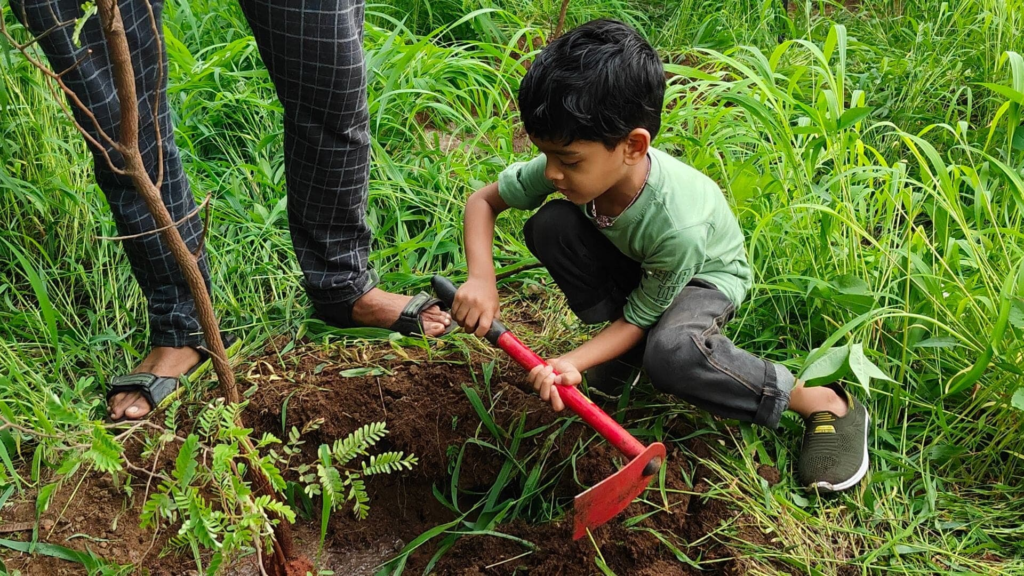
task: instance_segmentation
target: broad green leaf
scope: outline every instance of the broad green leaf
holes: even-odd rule
[[[838,291],[845,294],[866,295],[871,293],[870,286],[862,278],[852,275],[843,275],[834,279],[832,283]]]
[[[1011,401],[1011,405],[1019,410],[1024,411],[1024,387],[1019,387],[1013,395]]]
[[[36,499],[36,507],[37,515],[40,515],[48,509],[53,494],[58,485],[57,483],[50,483],[40,489]]]
[[[850,368],[866,392],[870,393],[870,381],[872,377],[880,380],[893,381],[883,372],[872,362],[864,354],[862,342],[850,346],[848,361]]]
[[[20,476],[18,475],[16,470],[10,457],[5,443],[0,440],[0,459],[8,471],[9,477],[14,480],[16,485],[20,486],[21,482]]]
[[[807,385],[811,386],[830,383],[836,381],[847,373],[849,369],[847,362],[849,354],[849,347],[845,345],[837,347],[832,347],[811,364],[804,367],[799,376]],[[815,354],[817,349],[810,353]]]
[[[948,336],[941,337],[937,337],[926,339],[914,344],[914,348],[952,348],[961,346],[961,343],[955,338]]]
[[[982,83],[980,84],[1005,97],[1011,101],[1020,104],[1024,104],[1024,94],[1008,86],[992,83]]]
[[[385,372],[382,368],[376,367],[363,367],[361,368],[354,368],[341,371],[340,375],[347,378],[352,377],[359,377],[371,375],[375,376],[384,374]]]
[[[9,103],[10,99],[7,88],[6,81],[4,76],[0,75],[0,112],[4,112]]]
[[[1008,319],[1010,324],[1016,328],[1024,330],[1024,302],[1020,301],[1014,301],[1010,310]],[[1020,133],[1024,134],[1024,128]]]
[[[81,552],[62,546],[53,544],[36,542],[21,542],[4,539],[0,539],[0,547],[4,547],[24,553],[35,553],[81,564],[91,573],[98,572],[101,567],[105,565],[102,559],[92,553]]]
[[[928,448],[926,452],[928,459],[940,463],[944,463],[967,451],[966,448],[957,445],[939,444]]]
[[[871,107],[855,107],[857,108],[852,108],[843,113],[839,120],[838,129],[841,130],[854,125],[869,116],[874,109]]]

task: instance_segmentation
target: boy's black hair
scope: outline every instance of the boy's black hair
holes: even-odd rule
[[[589,22],[572,30],[553,42],[539,53],[522,81],[518,96],[520,112],[527,133],[535,138],[567,145],[576,140],[601,142],[610,149],[615,147],[634,129],[643,128],[649,131],[652,139],[659,133],[665,88],[664,68],[657,52],[630,26],[615,20],[602,19]]]

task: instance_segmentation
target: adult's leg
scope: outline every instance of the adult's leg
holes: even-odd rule
[[[239,0],[284,109],[285,172],[288,189],[289,226],[296,255],[304,276],[305,288],[318,313],[336,324],[391,325],[410,298],[376,291],[377,275],[368,267],[371,233],[366,222],[370,151],[365,62],[362,48],[364,7],[363,0]],[[446,316],[435,306],[422,319],[443,320]],[[426,325],[428,333],[439,333],[445,326],[436,322],[433,330]]]
[[[81,32],[81,46],[76,46],[72,39],[76,19],[81,16],[81,3],[75,0],[12,0],[13,11],[32,33],[41,37],[39,42],[55,72],[63,73],[63,80],[90,114],[70,103],[76,120],[102,148],[89,145],[94,157],[95,178],[109,203],[120,235],[135,235],[153,231],[157,227],[144,202],[129,178],[114,173],[103,152],[119,167],[123,162],[114,147],[99,134],[101,130],[116,141],[120,130],[120,104],[115,90],[112,67],[97,15],[87,20]],[[196,205],[183,171],[166,102],[166,54],[161,55],[162,29],[160,22],[163,0],[151,2],[157,26],[155,35],[145,0],[126,0],[119,3],[132,58],[138,102],[140,150],[151,177],[157,178],[160,151],[163,157],[162,197],[174,221],[182,220]],[[191,347],[202,342],[192,297],[179,267],[157,233],[122,241],[135,277],[147,299],[153,351],[136,370],[174,377],[188,369],[199,357]],[[144,400],[135,393],[115,396],[110,403],[116,417],[132,406],[131,417],[140,417],[149,409]],[[179,230],[189,249],[197,250],[202,233],[202,221],[197,214],[180,225]],[[200,267],[209,285],[205,253],[200,258]],[[159,94],[159,110],[153,108],[155,94]],[[159,125],[160,139],[155,133]]]

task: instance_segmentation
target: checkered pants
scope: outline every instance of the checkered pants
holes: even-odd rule
[[[350,303],[374,286],[377,278],[367,266],[371,234],[365,222],[368,194],[369,142],[365,68],[362,49],[364,0],[239,0],[284,108],[284,136],[289,227],[308,295],[315,303]],[[100,137],[98,127],[116,140],[119,133],[119,106],[98,17],[91,17],[81,32],[79,48],[72,41],[75,19],[81,15],[81,0],[11,0],[13,11],[35,35],[64,23],[39,40],[53,70],[65,73],[64,81],[96,119],[75,108],[76,120],[101,144],[120,167],[120,156]],[[139,145],[152,177],[157,173],[158,150],[154,127],[159,122],[164,161],[161,194],[173,220],[179,221],[197,207],[181,165],[166,104],[166,56],[161,62],[145,0],[119,0],[133,61],[140,117]],[[201,340],[194,302],[176,263],[157,233],[123,241],[135,277],[148,300],[152,346],[197,345]],[[136,235],[157,228],[130,180],[111,171],[101,151],[92,146],[96,181],[106,196],[121,235]],[[180,232],[192,251],[200,244],[203,224],[197,215],[180,224]],[[155,121],[152,103],[155,91],[161,91],[161,106]],[[150,1],[159,23],[163,0]],[[205,253],[199,263],[209,284]]]

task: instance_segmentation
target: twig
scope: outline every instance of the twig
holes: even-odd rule
[[[154,529],[153,534],[150,545],[147,549],[145,553],[140,557],[138,564],[140,564],[148,557],[155,545],[156,540],[160,530]]]
[[[159,459],[163,449],[163,445],[161,444],[153,458],[153,464],[151,472],[149,477],[147,481],[143,500],[144,502],[149,500],[149,492],[152,479],[156,474],[155,470],[159,462]]]
[[[125,175],[125,171],[115,165],[106,148],[102,145],[74,118],[74,114],[64,101],[59,97],[54,89],[48,84],[54,99],[58,104],[77,130],[82,134],[86,141],[102,154],[108,167],[115,173],[119,175]],[[79,108],[91,118],[95,127],[102,137],[112,142],[107,134],[99,126],[98,121],[92,113],[84,108],[79,99],[71,92],[73,100]],[[66,95],[69,92],[62,78],[57,78],[56,81]]]
[[[558,38],[561,34],[563,30],[565,22],[568,7],[570,0],[563,0],[561,6],[556,28],[553,34],[552,39]]]
[[[164,431],[164,429],[153,423],[148,420],[136,420],[131,423],[128,428],[115,436],[114,440],[122,444],[127,437],[140,428],[145,427],[153,428],[159,431]],[[104,428],[110,429],[115,428],[120,428],[124,426],[125,422],[121,422],[104,424]]]
[[[115,150],[120,151],[118,144],[101,128],[97,119],[72,90],[67,87],[62,78],[63,75],[80,64],[81,60],[60,74],[55,73],[28,52],[28,47],[47,35],[62,27],[75,22],[74,20],[59,22],[38,35],[34,35],[34,39],[24,44],[17,42],[8,30],[4,19],[0,17],[0,32],[12,45],[16,47],[25,59],[49,78],[56,81],[66,96],[73,102],[76,107],[90,118],[100,137],[108,142]],[[125,174],[111,162],[104,147],[99,144],[75,119],[71,112],[59,98],[57,99],[62,109],[87,140],[103,153],[110,167],[118,174]],[[22,20],[28,22],[27,14],[23,4],[22,9]],[[86,55],[91,54],[91,49],[86,49]],[[53,14],[55,21],[57,15]]]
[[[531,262],[505,271],[499,274],[496,274],[495,279],[497,281],[507,278],[524,271],[543,267],[543,264],[539,262]]]
[[[211,223],[212,210],[207,210],[205,214],[204,224],[200,232],[196,250],[193,252],[193,256],[198,259],[202,253],[205,246],[205,242]]]
[[[94,114],[85,106],[74,92],[69,89],[63,81],[62,75],[77,66],[81,61],[58,75],[49,70],[40,62],[29,54],[26,49],[19,49],[24,58],[50,79],[56,82],[63,92],[75,105],[81,111],[92,120],[93,125],[100,137],[106,140],[114,149],[118,150],[117,144],[100,126]],[[111,170],[120,176],[126,173],[114,164],[106,148],[97,141],[75,118],[73,113],[63,100],[57,96],[51,85],[47,84],[54,98],[64,113],[72,122],[74,126],[92,146],[102,154]],[[12,45],[19,46],[7,31],[3,19],[0,19],[0,32]],[[91,49],[87,49],[87,54],[91,54]],[[52,28],[45,33],[52,32]]]
[[[170,225],[141,233],[130,235],[110,237],[101,236],[97,236],[95,240],[104,240],[117,241],[133,239],[142,237],[162,232],[169,228],[179,226],[197,214],[201,210],[209,204],[211,196],[207,195],[203,202],[190,212],[179,220],[170,224]]]
[[[36,524],[34,521],[28,521],[26,522],[22,522],[0,525],[0,533],[9,533],[22,532],[34,529]],[[49,530],[55,523],[49,519],[44,519],[39,522],[40,529]]]
[[[256,536],[255,548],[258,562],[257,563],[261,576],[268,576],[263,564],[262,545],[261,539],[259,533]]]
[[[29,436],[52,439],[61,439],[60,437],[53,435],[32,430],[18,425],[8,421],[1,417],[0,418],[0,422],[4,423],[0,427],[0,431],[11,429],[21,432]]]
[[[488,570],[505,563],[510,562],[529,555],[534,553],[533,549],[528,551],[521,554],[493,564],[489,565],[484,568]]]
[[[379,377],[376,377],[375,379],[377,383],[383,410],[385,419],[387,418],[387,413],[383,397],[382,390]]]
[[[56,30],[68,25],[75,23],[75,20],[66,20],[68,21],[59,22],[50,28],[39,34],[33,34],[33,37],[28,41],[23,44],[15,41],[11,36],[6,33],[6,26],[0,26],[0,29],[4,30],[4,34],[12,45],[19,50],[26,49],[37,43],[44,38]],[[22,20],[27,20],[24,4],[22,7]]]
[[[78,59],[75,63],[69,66],[65,69],[59,73],[55,73],[55,78],[63,78],[64,75],[78,67],[92,54],[92,49],[86,49],[82,57]]]
[[[172,482],[170,478],[163,474],[155,471],[155,465],[153,471],[133,464],[125,457],[124,462],[127,468],[133,471],[145,474],[151,479],[155,477],[159,478],[168,482]],[[147,481],[147,495],[148,493],[149,480]]]

